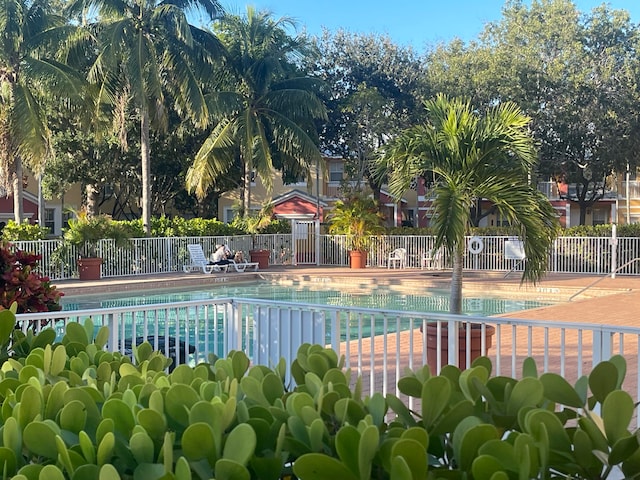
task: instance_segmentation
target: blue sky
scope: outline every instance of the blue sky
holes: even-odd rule
[[[229,11],[236,13],[244,11],[247,2],[259,9],[268,9],[276,16],[288,16],[293,18],[299,23],[299,28],[306,27],[308,32],[315,35],[321,32],[322,26],[334,31],[341,27],[351,32],[387,34],[398,44],[411,45],[418,50],[458,37],[466,41],[473,39],[481,32],[485,23],[500,19],[504,0],[396,0],[391,2],[378,0],[256,0],[252,2],[233,0],[221,0],[221,4]],[[632,22],[640,22],[640,0],[612,0],[607,3],[613,8],[626,10],[631,14]],[[603,0],[577,0],[576,4],[581,11],[586,12],[603,3]]]

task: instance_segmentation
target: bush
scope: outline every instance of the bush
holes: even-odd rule
[[[9,241],[24,241],[41,240],[45,239],[50,230],[46,227],[42,227],[36,224],[32,224],[26,221],[21,224],[17,223],[10,219],[7,224],[2,228],[0,240]]]
[[[481,357],[465,372],[448,365],[439,376],[431,376],[428,366],[412,371],[397,384],[401,392],[420,401],[419,411],[412,411],[393,394],[362,396],[361,379],[353,379],[336,352],[318,345],[302,345],[289,371],[298,386],[288,385],[284,360],[272,367],[251,364],[243,352],[233,351],[228,357],[191,367],[182,364],[169,373],[165,370],[171,362],[146,342],[133,349],[133,361],[125,355],[103,351],[110,333],[89,321],[84,325],[68,323],[64,337],[57,343],[51,329],[29,336],[0,370],[0,400],[2,404],[0,464],[5,476],[16,478],[129,479],[278,479],[282,478],[319,479],[378,479],[471,478],[476,480],[531,478],[604,478],[618,464],[627,478],[640,470],[640,451],[637,436],[628,429],[637,407],[621,387],[627,365],[619,355],[598,365],[573,387],[561,376],[549,373],[539,375],[532,359],[525,360],[521,378],[491,377],[491,361]],[[0,312],[0,343],[11,335],[15,317],[10,311]]]
[[[61,311],[60,298],[64,294],[57,290],[55,286],[51,285],[49,278],[38,273],[38,264],[42,257],[36,254],[14,249],[9,243],[0,242],[0,277],[2,281],[0,285],[0,308],[9,308],[15,301],[17,313]]]

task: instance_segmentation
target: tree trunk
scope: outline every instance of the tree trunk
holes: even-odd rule
[[[243,199],[243,216],[246,217],[251,214],[251,202],[250,198],[251,194],[251,184],[252,166],[250,162],[246,161],[244,162],[245,168],[244,172]]]
[[[98,189],[96,185],[92,184],[88,184],[85,186],[86,200],[86,212],[89,217],[94,217],[97,213],[97,201]]]
[[[462,290],[463,268],[463,263],[464,243],[460,246],[456,246],[453,257],[453,264],[451,284],[450,295],[450,313],[455,314],[462,314]]]
[[[14,160],[15,170],[13,180],[13,193],[14,215],[14,221],[19,224],[21,224],[24,218],[23,196],[23,172],[22,161],[20,157],[16,156]]]
[[[147,235],[150,235],[151,229],[151,214],[150,210],[151,190],[151,183],[150,164],[149,115],[147,107],[143,105],[141,109],[141,158],[142,180],[142,197],[141,201],[143,229]]]

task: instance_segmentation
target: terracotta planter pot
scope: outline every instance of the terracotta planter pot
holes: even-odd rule
[[[427,353],[427,362],[430,368],[432,374],[436,375],[437,361],[437,325],[431,324],[427,326],[427,339],[426,343]],[[482,337],[482,331],[480,325],[474,324],[471,330],[470,364],[481,355]],[[461,326],[459,329],[458,348],[459,346],[458,359],[458,365],[463,371],[466,367],[466,343],[467,339],[465,326]],[[441,325],[441,366],[448,365],[448,329],[446,325]],[[486,351],[488,352],[492,345],[492,338],[495,333],[495,327],[487,325],[485,331],[485,339]]]
[[[349,251],[350,263],[350,268],[354,269],[357,268],[365,268],[367,263],[367,251]]]
[[[270,250],[262,249],[257,250],[253,250],[249,251],[251,262],[259,262],[259,270],[263,270],[269,267]]]
[[[101,265],[103,261],[102,258],[80,258],[77,262],[79,273],[79,280],[97,280],[101,279]]]

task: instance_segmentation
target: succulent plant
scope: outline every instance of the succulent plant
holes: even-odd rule
[[[26,337],[21,348],[12,350],[0,369],[0,470],[4,478],[25,479],[230,479],[385,479],[464,478],[483,480],[534,478],[608,478],[616,467],[628,479],[640,471],[640,446],[631,422],[637,412],[632,397],[621,388],[627,370],[624,358],[617,356],[601,363],[571,386],[560,374],[539,373],[532,359],[525,360],[519,379],[493,375],[491,362],[482,356],[465,372],[448,365],[435,377],[426,365],[408,373],[397,383],[401,393],[416,399],[414,411],[393,394],[362,396],[361,380],[344,368],[344,359],[325,346],[302,344],[290,369],[296,385],[288,385],[284,360],[273,367],[252,365],[244,353],[237,351],[194,367],[180,365],[169,371],[171,361],[145,343],[134,347],[132,357],[105,350],[109,331],[95,327],[89,319],[84,325],[70,323],[59,343],[46,329],[36,336]],[[0,335],[11,339],[15,315],[9,310],[0,313]]]

